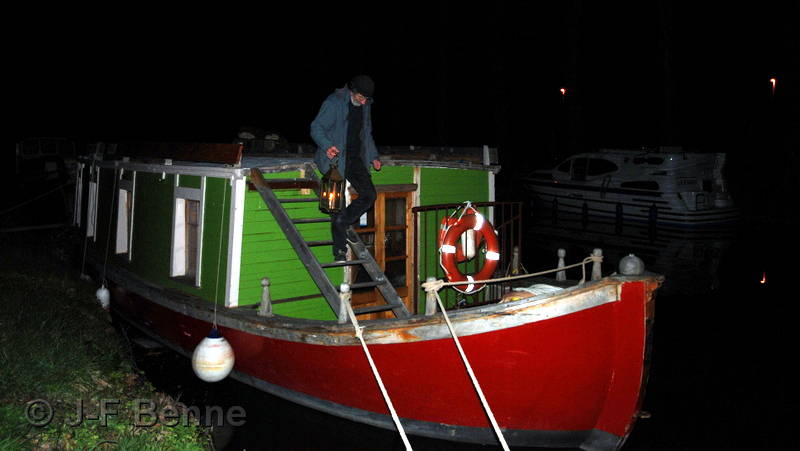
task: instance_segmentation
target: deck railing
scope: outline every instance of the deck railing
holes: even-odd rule
[[[464,204],[454,203],[414,207],[412,211],[413,215],[414,234],[418,244],[414,249],[414,279],[413,304],[415,312],[420,313],[420,299],[425,299],[425,293],[421,286],[427,277],[442,279],[446,277],[444,271],[440,265],[437,244],[437,236],[442,220]],[[501,276],[509,273],[514,249],[522,250],[522,202],[476,202],[471,205],[479,210],[492,224],[498,235],[500,261],[494,275]],[[440,293],[442,300],[448,309],[485,304],[497,301],[511,288],[501,284],[486,287],[477,293],[466,295],[449,288]],[[474,258],[458,265],[463,274],[475,274],[483,263],[483,257],[480,253]]]

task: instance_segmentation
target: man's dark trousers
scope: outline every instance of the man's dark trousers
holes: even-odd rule
[[[346,178],[358,194],[358,198],[352,202],[349,206],[340,212],[331,216],[333,242],[333,252],[335,257],[339,253],[346,252],[346,229],[368,210],[370,209],[376,200],[377,194],[368,171],[366,167],[360,161],[355,164],[348,165],[347,170]]]

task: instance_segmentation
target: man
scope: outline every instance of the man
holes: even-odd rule
[[[352,224],[372,206],[377,196],[369,171],[370,164],[375,170],[380,170],[382,165],[372,135],[371,112],[372,97],[374,93],[374,82],[368,75],[357,75],[345,87],[337,89],[325,99],[316,118],[312,121],[310,129],[312,138],[318,146],[314,159],[321,173],[326,173],[335,159],[339,171],[358,193],[358,198],[342,211],[331,216],[331,227],[333,238],[333,252],[335,261],[346,261],[346,229]]]

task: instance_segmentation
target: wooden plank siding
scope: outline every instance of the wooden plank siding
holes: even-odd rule
[[[127,254],[115,255],[116,211],[111,211],[115,179],[119,190],[118,172],[111,168],[101,168],[95,240],[89,237],[87,244],[97,257],[101,269],[108,248],[108,263],[123,267],[152,284],[196,296],[207,301],[225,305],[228,250],[232,189],[228,178],[206,176],[203,209],[200,286],[170,276],[170,269],[176,176],[180,187],[198,189],[202,187],[203,176],[137,171],[135,176],[134,209],[130,247],[132,259],[128,260]],[[311,319],[332,320],[336,318],[258,193],[245,189],[238,297],[238,306],[254,305],[260,303],[262,291],[261,279],[269,276],[271,298],[277,300],[272,309],[278,315]],[[421,205],[489,200],[488,171],[447,168],[418,168],[419,179],[415,180],[415,167],[386,165],[379,171],[371,172],[375,186],[406,185],[419,182]],[[418,247],[428,249],[428,265],[439,265],[435,259],[437,222],[421,226]],[[282,204],[292,218],[327,218],[319,210],[316,202]],[[331,240],[330,223],[297,224],[302,236],[309,241]],[[315,198],[314,193],[299,189],[276,190],[277,198]],[[332,258],[331,246],[317,246],[310,248],[321,262],[330,262]],[[336,286],[343,280],[344,271],[340,268],[327,268],[326,272]],[[267,179],[298,178],[302,176],[299,170],[268,174]],[[84,197],[88,196],[89,164],[84,169]],[[314,295],[319,297],[285,302],[279,300]],[[87,224],[88,208],[82,210],[82,223]],[[131,171],[125,170],[124,180],[133,180]]]
[[[132,223],[131,246],[132,258],[129,262],[126,254],[115,254],[114,249],[116,230],[116,205],[111,203],[115,197],[108,195],[114,191],[115,169],[103,168],[100,174],[100,198],[97,214],[97,239],[88,243],[102,266],[108,251],[108,263],[128,269],[150,283],[192,295],[224,305],[227,264],[228,222],[231,190],[228,186],[223,200],[223,187],[230,182],[226,179],[207,177],[206,182],[202,244],[201,278],[199,286],[170,277],[170,258],[172,250],[172,236],[175,174],[167,174],[162,178],[162,173],[136,172],[135,190],[133,201],[135,214]],[[179,186],[200,189],[201,177],[181,175]],[[88,213],[85,209],[82,213],[84,222]],[[130,180],[129,172],[125,171],[124,178]]]
[[[420,181],[421,188],[420,199],[420,206],[425,206],[441,204],[462,203],[466,201],[477,202],[490,201],[489,171],[442,168],[421,168]],[[437,243],[437,237],[442,216],[427,215],[421,214],[418,233],[419,280],[423,282],[428,277],[444,278],[444,272],[439,265]],[[481,254],[478,260],[461,264],[459,268],[466,274],[471,272],[478,265],[483,265]],[[418,294],[418,311],[425,311],[425,294],[423,289]],[[482,214],[487,215],[486,208],[480,208]],[[479,302],[479,299],[471,299],[467,302]],[[444,302],[453,296],[445,298],[443,293]]]
[[[270,278],[270,294],[272,299],[277,301],[273,307],[274,314],[311,319],[334,320],[335,315],[322,297],[280,303],[281,299],[292,298],[320,294],[318,289],[261,198],[257,191],[246,191],[245,204],[239,299],[239,305],[251,305],[260,302],[262,290],[261,279],[266,276]],[[381,171],[372,171],[372,180],[375,185],[387,185],[408,184],[413,182],[413,168],[401,166],[384,166]],[[302,203],[283,203],[284,207],[291,218],[327,218],[325,214],[319,211],[317,202]],[[296,224],[303,238],[308,241],[331,240],[330,223]],[[305,193],[300,189],[282,189],[274,191],[278,198],[316,198],[313,193]],[[332,246],[312,246],[312,251],[321,262],[332,262]],[[327,268],[326,272],[336,286],[342,282],[344,273],[341,268]],[[285,179],[302,177],[298,171],[267,174],[266,179]]]
[[[245,195],[239,299],[239,306],[260,303],[262,290],[261,279],[267,276],[270,280],[270,294],[272,299],[278,301],[273,307],[273,312],[280,315],[313,319],[332,320],[337,318],[322,296],[299,301],[279,302],[283,299],[320,294],[319,290],[257,191],[248,190]],[[319,210],[317,202],[284,203],[283,207],[292,219],[328,217]],[[331,240],[330,223],[311,223],[295,225],[305,240]],[[315,194],[299,189],[279,189],[275,191],[277,198],[316,198]],[[332,246],[319,246],[310,248],[321,262],[332,261]],[[342,268],[329,268],[324,271],[336,285],[342,282]],[[267,179],[284,179],[302,177],[298,171],[267,174]]]

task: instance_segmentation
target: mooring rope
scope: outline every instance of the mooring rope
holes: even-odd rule
[[[119,195],[117,192],[117,186],[118,178],[122,176],[122,174],[117,175],[117,170],[115,167],[114,172],[114,180],[112,192],[111,206],[110,207],[108,225],[106,239],[106,245],[102,275],[102,286],[106,287],[106,270],[108,258],[111,232],[111,228],[113,221],[113,216]],[[95,202],[99,201],[99,196],[96,197]]]
[[[463,284],[463,281],[459,282],[445,282],[441,280],[435,280],[421,284],[426,291],[435,295],[437,302],[450,332],[475,389],[478,394],[482,405],[503,449],[509,450],[508,446],[485,396],[476,377],[447,313],[444,304],[439,295],[438,291],[443,287]],[[581,282],[585,282],[586,272],[585,267],[586,263],[595,261],[602,262],[602,256],[595,256],[591,255],[578,263],[563,267],[530,274],[474,281],[475,284],[482,283],[501,282],[532,277],[568,269],[579,266],[583,267],[583,276]]]
[[[342,290],[340,302],[344,303],[351,321],[355,329],[355,334],[360,341],[363,349],[382,394],[391,414],[393,420],[401,436],[403,442],[407,450],[413,450],[409,442],[403,427],[395,410],[392,402],[384,385],[381,377],[373,360],[370,352],[363,337],[362,328],[359,324],[354,312],[350,303],[351,294],[349,290]]]
[[[61,189],[72,182],[66,182],[51,189],[21,203],[0,212],[0,216],[10,212],[29,204],[56,191]]]
[[[85,274],[86,255],[88,244],[88,232],[89,222],[92,221],[93,235],[96,236],[96,218],[97,210],[99,185],[95,182],[94,197],[93,195],[94,201],[91,206],[91,212],[87,210],[87,218],[85,222],[86,229],[86,233],[84,233],[83,252],[81,267],[81,277],[88,279],[88,275]],[[99,170],[94,164],[90,168],[88,188],[91,188],[91,177],[94,171]],[[91,191],[87,190],[88,197],[92,197]]]
[[[586,272],[585,265],[590,262],[603,262],[603,256],[587,256],[581,262],[558,268],[527,274],[497,278],[471,281],[470,283],[479,284],[502,282],[527,278],[538,276],[546,274],[565,270],[580,266],[582,267],[582,278],[580,284],[586,281]],[[437,291],[443,287],[459,285],[464,285],[465,281],[448,282],[439,279],[422,283],[421,286],[427,291]]]
[[[509,450],[508,446],[485,396],[461,345],[457,335],[447,314],[443,303],[437,291],[435,292],[436,298],[442,312],[443,316],[453,338],[460,355],[483,407],[500,442],[503,449],[507,451]]]
[[[221,214],[220,223],[220,231],[218,236],[219,244],[218,251],[216,276],[214,301],[213,324],[213,328],[217,329],[217,314],[218,294],[220,281],[219,280],[219,275],[221,262],[222,242],[222,236],[224,221],[224,206],[227,195],[227,186],[229,182],[226,178],[223,184],[223,190],[222,199],[220,207]],[[233,183],[233,178],[231,178],[230,183]]]

